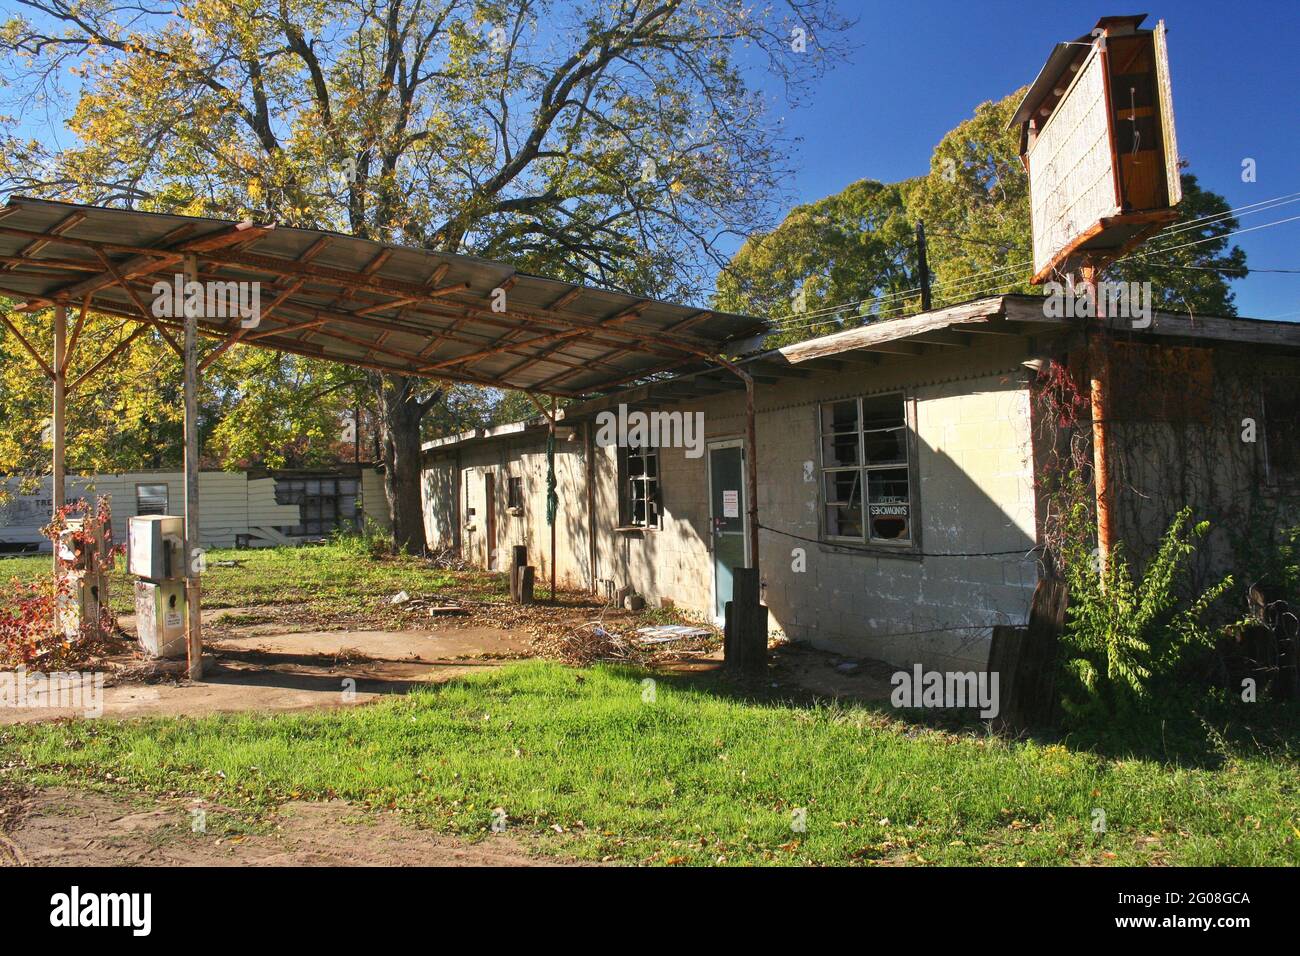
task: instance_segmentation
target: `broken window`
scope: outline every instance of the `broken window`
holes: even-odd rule
[[[511,509],[521,509],[524,507],[523,496],[523,477],[509,477],[507,489],[508,495],[508,501],[507,506]]]
[[[823,531],[825,538],[876,543],[909,545],[913,543],[912,514],[913,496],[909,454],[908,420],[906,398],[901,392],[826,403],[820,406],[822,489],[824,500]]]
[[[136,514],[141,516],[148,515],[167,515],[169,490],[167,484],[136,484]]]
[[[348,531],[359,530],[361,523],[361,513],[358,507],[359,481],[354,478],[341,478],[333,476],[314,477],[276,477],[275,496],[277,504],[295,504],[299,506],[300,524],[280,529],[289,537],[321,537],[330,535],[337,530]]]
[[[619,448],[620,496],[620,526],[660,528],[660,505],[657,449],[651,447],[629,446]]]

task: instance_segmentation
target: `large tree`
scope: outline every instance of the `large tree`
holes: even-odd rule
[[[788,0],[765,7],[720,0],[176,0],[143,5],[125,0],[16,0],[26,10],[0,30],[11,93],[26,107],[65,108],[73,141],[63,149],[13,133],[3,145],[3,187],[13,190],[142,208],[342,229],[354,235],[511,260],[522,269],[649,294],[689,299],[703,292],[729,235],[744,235],[763,225],[769,200],[781,194],[783,144],[778,123],[746,78],[746,68],[771,70],[795,94],[828,63],[844,23],[825,0]],[[382,423],[383,450],[396,542],[414,549],[424,546],[419,496],[420,422],[445,393],[421,380],[388,374],[370,376]]]
[[[716,304],[719,308],[774,317],[777,333],[770,344],[783,344],[834,331],[843,326],[897,314],[918,299],[908,292],[916,286],[915,232],[906,210],[908,183],[887,185],[871,180],[859,180],[833,196],[794,208],[776,229],[749,237],[719,277]]]
[[[726,308],[784,317],[780,341],[796,341],[852,325],[918,311],[915,226],[925,224],[934,303],[938,307],[994,293],[1037,291],[1030,283],[1032,249],[1027,175],[1018,154],[1019,133],[1006,127],[1025,91],[1019,90],[998,101],[979,104],[972,116],[945,135],[933,150],[928,175],[892,185],[862,179],[836,195],[793,209],[776,229],[746,241],[719,279],[716,301]],[[1226,237],[1238,226],[1222,196],[1200,188],[1195,176],[1184,171],[1178,221],[1106,271],[1106,279],[1151,281],[1155,307],[1217,315],[1236,315],[1229,280],[1246,275],[1245,254]]]

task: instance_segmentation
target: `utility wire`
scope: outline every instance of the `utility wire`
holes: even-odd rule
[[[1202,227],[1235,215],[1248,215],[1271,210],[1280,206],[1300,201],[1300,191],[1271,198],[1179,223],[1161,233],[1163,238]],[[814,320],[821,316],[833,316],[841,311],[867,303],[886,303],[919,292],[920,286],[861,299],[821,306],[813,311],[795,312],[769,319],[772,323],[784,323],[791,319],[799,319],[797,323],[785,327],[782,331],[820,323]],[[933,283],[932,288],[943,288],[950,291],[968,285],[976,278],[1013,272],[1025,265],[1033,264],[1031,259],[964,275],[950,280]],[[1209,241],[1292,221],[1295,217],[1211,237],[1180,245],[1149,249],[1155,253],[1170,251]],[[1003,244],[990,240],[980,240],[948,233],[927,231],[927,235],[984,245],[999,246]],[[1248,271],[1290,271],[1258,269]],[[1136,254],[1119,261],[1137,258]]]

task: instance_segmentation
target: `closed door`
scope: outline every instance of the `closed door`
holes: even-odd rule
[[[725,604],[732,599],[734,568],[746,566],[747,548],[743,445],[740,440],[712,443],[708,449],[710,496],[710,515],[713,565],[715,620],[722,622],[725,616]]]
[[[497,535],[496,530],[496,507],[494,473],[488,472],[484,474],[485,546],[486,551],[485,560],[485,566],[489,571],[496,570]]]

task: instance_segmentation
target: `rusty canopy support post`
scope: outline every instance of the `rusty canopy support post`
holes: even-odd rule
[[[760,565],[755,385],[752,375],[733,363],[720,359],[722,364],[744,381],[746,396],[746,434],[744,445],[748,558],[745,569],[733,569],[733,599],[725,606],[724,657],[726,665],[736,673],[749,677],[759,677],[767,671],[768,609],[761,603],[762,585]]]
[[[745,374],[744,378],[746,393],[746,426],[745,459],[748,528],[749,542],[749,560],[746,565],[755,571],[759,569],[759,545],[758,496],[755,406],[755,388],[752,376]]]
[[[1088,358],[1092,427],[1094,482],[1099,570],[1104,578],[1110,556],[1116,543],[1113,488],[1111,479],[1109,423],[1111,419],[1110,334],[1106,324],[1105,299],[1098,285],[1101,266],[1090,262],[1080,268],[1083,285],[1092,302],[1096,325],[1089,337]]]
[[[558,500],[553,509],[548,498],[548,513],[550,517],[550,598],[552,604],[558,604],[556,580],[557,542],[557,528],[559,515]],[[549,420],[548,449],[548,495],[558,496],[557,481],[555,474],[555,424],[557,413],[557,398],[552,396]]]
[[[189,308],[187,296],[187,306],[184,310],[184,532],[184,564],[186,603],[186,635],[188,676],[190,680],[200,680],[203,674],[201,612],[201,586],[198,574],[202,571],[199,490],[199,451],[197,409],[197,394],[199,380],[197,346],[199,309]],[[197,257],[191,254],[184,257],[184,270],[186,282],[199,280]]]
[[[65,503],[66,493],[66,369],[67,313],[65,305],[56,305],[54,309],[54,328],[53,361],[51,367],[53,391],[51,427],[52,461],[52,518]],[[56,583],[59,574],[58,541],[53,546],[53,558]]]

